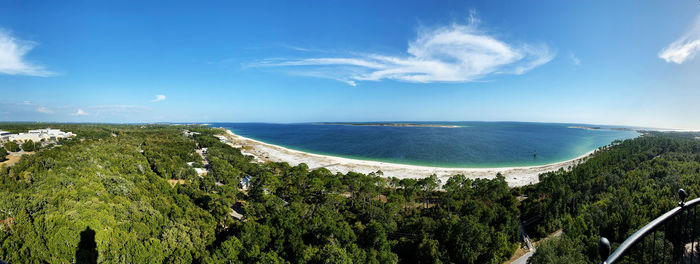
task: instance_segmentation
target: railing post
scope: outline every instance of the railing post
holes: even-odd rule
[[[679,212],[677,222],[675,223],[677,232],[673,237],[672,241],[673,245],[672,252],[673,256],[673,260],[679,261],[678,260],[682,259],[684,250],[685,250],[684,241],[685,226],[687,222],[685,211],[685,200],[688,196],[686,191],[682,187],[678,191],[679,204],[677,205],[682,208]]]
[[[601,257],[601,264],[606,264],[606,261],[610,254],[611,249],[610,242],[605,237],[601,237],[601,239],[599,241],[599,253]]]
[[[686,203],[688,193],[682,188],[677,191],[679,200],[678,207],[672,209],[655,219],[637,231],[620,244],[615,252],[611,252],[611,245],[609,240],[604,237],[600,238],[598,246],[601,264],[611,264],[609,261],[616,263],[626,260],[630,262],[632,261],[636,263],[652,261],[656,262],[681,261],[695,262],[696,245],[695,241],[697,229],[695,225],[697,221],[696,206],[700,205],[700,198],[696,198]],[[649,256],[645,249],[647,242],[651,242],[651,251]],[[661,236],[660,241],[657,241],[658,232]],[[690,246],[689,252],[686,252],[686,246]],[[646,242],[645,238],[652,239]]]
[[[687,197],[687,192],[682,188],[681,187],[678,191],[678,194],[680,201],[678,205],[681,207],[684,207],[685,205],[684,201]]]

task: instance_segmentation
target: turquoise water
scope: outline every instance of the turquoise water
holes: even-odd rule
[[[597,129],[572,128],[572,126],[589,126],[577,124],[529,123],[515,122],[398,122],[402,123],[446,125],[459,127],[401,127],[381,126],[325,125],[308,123],[292,124],[246,123],[216,123],[211,126],[227,128],[238,135],[305,152],[358,159],[427,166],[476,168],[544,165],[575,158],[599,147],[607,145],[616,139],[622,140],[636,137],[640,134],[634,131],[605,128]]]

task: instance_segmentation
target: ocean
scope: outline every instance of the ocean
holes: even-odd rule
[[[224,127],[239,135],[268,143],[306,152],[357,159],[426,166],[470,168],[486,168],[543,165],[572,159],[610,143],[617,139],[622,140],[634,138],[641,135],[635,131],[616,129],[621,127],[598,126],[577,124],[504,122],[378,122],[376,123],[308,123],[286,124],[256,123],[215,123],[210,125],[217,127]],[[400,126],[379,126],[387,123],[404,125]]]

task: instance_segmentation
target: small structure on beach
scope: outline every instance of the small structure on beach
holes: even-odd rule
[[[226,144],[231,143],[233,143],[224,136],[220,135],[215,135],[215,137],[217,137],[220,141],[221,142]]]
[[[250,187],[251,183],[251,176],[247,174],[245,174],[244,178],[243,176],[239,184],[239,188],[242,190],[246,190]]]
[[[238,204],[234,205],[230,208],[230,210],[229,215],[238,221],[244,221],[245,219],[245,211],[242,206],[241,206]]]
[[[194,168],[195,171],[199,177],[203,177],[207,172],[207,170],[203,168]]]
[[[188,137],[193,137],[195,135],[200,135],[200,133],[198,132],[192,132],[188,130],[184,130],[182,131],[183,135],[184,135]]]
[[[189,167],[193,167],[193,168],[197,174],[200,178],[204,176],[209,171],[205,168],[194,167],[195,163],[194,165],[195,162],[186,162],[186,163]]]

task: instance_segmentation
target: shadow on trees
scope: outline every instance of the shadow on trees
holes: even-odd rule
[[[76,256],[75,254],[76,263],[81,264],[92,264],[97,263],[98,253],[96,248],[95,235],[95,231],[88,226],[85,230],[80,233],[81,239],[76,250]]]

